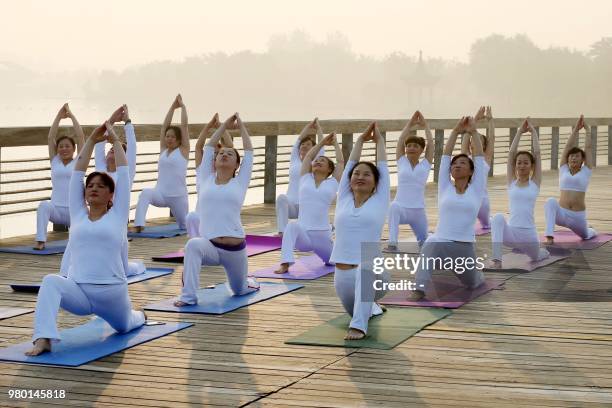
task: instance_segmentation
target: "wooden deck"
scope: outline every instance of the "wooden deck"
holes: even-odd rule
[[[525,275],[488,274],[508,279],[503,290],[496,290],[463,307],[390,351],[285,345],[283,341],[344,312],[333,289],[333,276],[302,282],[306,288],[221,316],[149,313],[152,318],[170,320],[178,319],[196,323],[193,327],[74,369],[0,363],[0,406],[50,405],[69,406],[145,406],[149,407],[210,406],[354,406],[527,407],[591,407],[612,406],[612,274],[610,263],[612,244],[606,245]],[[0,306],[35,307],[36,296],[12,292],[6,283],[35,281],[58,270],[60,256],[37,256],[0,254]],[[611,231],[612,166],[596,169],[588,196],[589,220],[598,231]],[[135,308],[180,293],[180,264],[178,268],[176,274],[128,286]],[[137,239],[131,243],[130,258],[144,258],[152,266],[151,256],[182,247],[186,237],[159,240]],[[4,345],[28,340],[32,332],[33,314],[0,321],[0,342]],[[274,231],[274,207],[259,205],[244,210],[243,222],[250,233]],[[8,400],[8,389],[66,389],[66,400]],[[557,172],[547,172],[536,211],[538,226],[543,230],[543,203],[547,197],[558,195]],[[496,177],[489,182],[493,213],[507,211],[504,177]],[[248,258],[253,270],[276,263],[279,251]],[[225,276],[221,268],[203,268],[202,285],[222,282]],[[435,226],[435,185],[427,186],[430,224]],[[62,312],[59,323],[64,328],[86,320]],[[33,236],[1,241],[2,245],[33,242]],[[479,237],[479,243],[491,242],[489,236]],[[53,233],[49,239],[65,237],[60,233]]]

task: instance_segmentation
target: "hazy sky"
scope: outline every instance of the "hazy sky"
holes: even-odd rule
[[[177,59],[214,51],[233,52],[243,50],[264,51],[271,36],[301,29],[317,40],[324,40],[328,34],[338,31],[348,38],[355,52],[379,56],[395,51],[416,55],[421,48],[427,56],[437,56],[465,61],[472,41],[494,33],[509,35],[525,33],[540,47],[561,46],[586,50],[590,44],[605,36],[611,36],[612,2],[604,0],[584,0],[578,3],[553,0],[522,0],[502,1],[480,0],[432,0],[413,2],[406,0],[382,0],[378,2],[359,0],[310,0],[306,1],[268,0],[243,0],[223,1],[191,0],[168,1],[148,0],[106,0],[99,2],[76,0],[32,0],[8,1],[1,1],[3,18],[0,27],[0,60],[16,62],[41,70],[60,70],[73,68],[101,68],[122,69],[126,66],[164,59]]]

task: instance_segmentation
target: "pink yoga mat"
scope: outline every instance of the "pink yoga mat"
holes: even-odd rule
[[[503,285],[504,281],[498,280],[487,279],[484,284],[474,289],[469,289],[462,286],[458,279],[452,276],[434,276],[433,283],[427,291],[425,299],[418,301],[406,301],[409,291],[394,291],[387,294],[379,303],[388,305],[426,307],[440,307],[453,309],[458,308],[484,294]]]
[[[309,256],[301,257],[289,268],[289,272],[282,274],[276,274],[274,271],[278,269],[279,265],[277,264],[273,266],[253,272],[251,276],[262,278],[291,279],[289,280],[313,280],[334,272],[335,268],[333,265],[325,265],[319,257],[315,255],[311,255]]]
[[[247,253],[248,256],[252,256],[276,250],[281,248],[282,238],[277,236],[246,235]],[[184,259],[184,250],[182,249],[177,251],[166,254],[160,256],[152,257],[152,260],[162,262],[183,263]]]
[[[551,254],[549,257],[541,261],[533,262],[530,257],[525,254],[518,252],[507,253],[502,256],[502,269],[496,269],[492,267],[492,262],[488,262],[484,270],[499,272],[514,272],[518,271],[523,272],[530,272],[534,270],[554,263],[560,260],[566,259],[573,253],[569,250],[561,248],[550,248]]]
[[[568,230],[563,230],[561,231],[555,231],[554,236],[555,246],[560,246],[560,247],[586,250],[590,250],[598,248],[608,242],[612,240],[612,234],[606,233],[598,233],[598,235],[589,240],[584,240],[573,232]],[[546,238],[542,236],[540,241],[545,242]]]

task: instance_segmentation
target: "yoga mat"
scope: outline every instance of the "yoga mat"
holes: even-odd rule
[[[174,272],[174,269],[170,268],[147,268],[145,272],[140,274],[131,276],[127,278],[127,283],[130,284],[147,280],[152,279],[170,274]],[[11,283],[10,287],[15,291],[21,292],[38,293],[40,288],[40,284],[21,284]]]
[[[246,235],[247,253],[248,257],[260,254],[276,250],[281,248],[282,238],[276,236]],[[184,250],[180,248],[180,250],[163,255],[154,257],[151,258],[154,261],[176,263],[183,263],[184,259]]]
[[[440,309],[389,308],[384,314],[370,318],[367,335],[364,339],[351,341],[344,340],[351,318],[347,315],[340,316],[313,328],[285,342],[287,344],[360,348],[391,349],[417,333],[427,326],[451,314],[450,310]]]
[[[523,253],[517,252],[507,253],[502,256],[502,269],[497,269],[492,267],[492,262],[488,262],[486,267],[484,269],[485,271],[504,272],[530,272],[536,269],[552,264],[560,260],[568,258],[572,252],[566,249],[560,248],[549,248],[551,253],[549,257],[541,261],[533,262],[530,257]]]
[[[612,234],[606,233],[599,233],[593,238],[588,240],[584,240],[573,232],[569,230],[554,231],[554,245],[559,247],[586,250],[592,250],[600,247],[606,243],[612,240]],[[545,243],[546,237],[542,236],[541,241]]]
[[[289,279],[292,280],[313,280],[334,272],[335,268],[333,265],[326,265],[316,254],[299,258],[293,265],[291,265],[288,272],[284,274],[278,274],[273,272],[279,268],[279,264],[256,271],[249,275],[259,278]]]
[[[504,281],[487,279],[485,283],[474,289],[465,288],[455,276],[434,276],[433,281],[426,293],[425,299],[418,301],[411,301],[407,300],[410,291],[393,291],[388,293],[379,303],[388,305],[426,307],[458,308],[484,294],[503,285]]]
[[[168,238],[187,234],[186,230],[178,228],[178,225],[175,223],[173,224],[145,227],[141,233],[132,232],[128,231],[128,237],[135,238]]]
[[[0,320],[6,319],[33,312],[34,310],[35,309],[18,308],[4,307],[0,307]]]
[[[52,351],[33,357],[24,355],[25,351],[31,349],[33,343],[29,340],[23,343],[10,346],[0,349],[0,360],[4,361],[75,367],[155,339],[184,329],[193,325],[193,323],[173,322],[167,322],[162,325],[144,326],[127,333],[119,334],[100,318],[95,318],[87,323],[60,332],[62,340],[52,345]]]
[[[47,255],[60,254],[64,252],[67,246],[68,240],[63,240],[46,242],[45,249],[41,250],[37,250],[33,249],[34,243],[28,245],[7,247],[0,247],[0,252],[11,253],[25,254],[40,255]]]
[[[200,289],[197,293],[199,304],[181,307],[174,306],[173,302],[179,298],[177,297],[165,300],[145,306],[145,310],[188,313],[209,314],[222,314],[284,294],[299,289],[303,287],[303,285],[289,283],[285,284],[268,282],[261,282],[259,290],[240,296],[232,296],[230,291],[225,283],[216,285],[212,288],[206,288]]]

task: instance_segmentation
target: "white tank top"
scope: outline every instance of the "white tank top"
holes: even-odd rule
[[[51,178],[52,186],[51,203],[57,206],[65,207],[69,207],[69,191],[70,181],[76,162],[75,158],[65,166],[57,154],[51,161]]]
[[[539,194],[539,187],[530,179],[528,186],[523,187],[517,186],[517,180],[514,180],[508,187],[508,191],[510,211],[509,225],[514,227],[525,228],[535,228],[534,211],[536,200]]]
[[[426,159],[421,160],[414,168],[406,156],[402,156],[397,162],[398,172],[398,183],[396,195],[394,201],[402,207],[407,208],[425,208],[425,188],[431,169],[431,163]]]
[[[566,163],[560,167],[559,178],[559,182],[560,190],[566,190],[582,192],[586,192],[592,174],[592,170],[584,164],[579,171],[573,175],[570,172],[569,167]]]
[[[298,216],[298,223],[307,230],[330,230],[329,217],[329,209],[331,204],[335,198],[338,190],[338,182],[332,175],[321,182],[318,188],[316,185],[314,175],[309,172],[302,176],[300,180],[299,201],[300,210]]]
[[[160,192],[163,195],[167,197],[178,197],[187,195],[186,177],[188,161],[182,154],[179,148],[175,148],[169,155],[167,149],[166,149],[160,153],[158,165],[158,178],[156,187]]]

